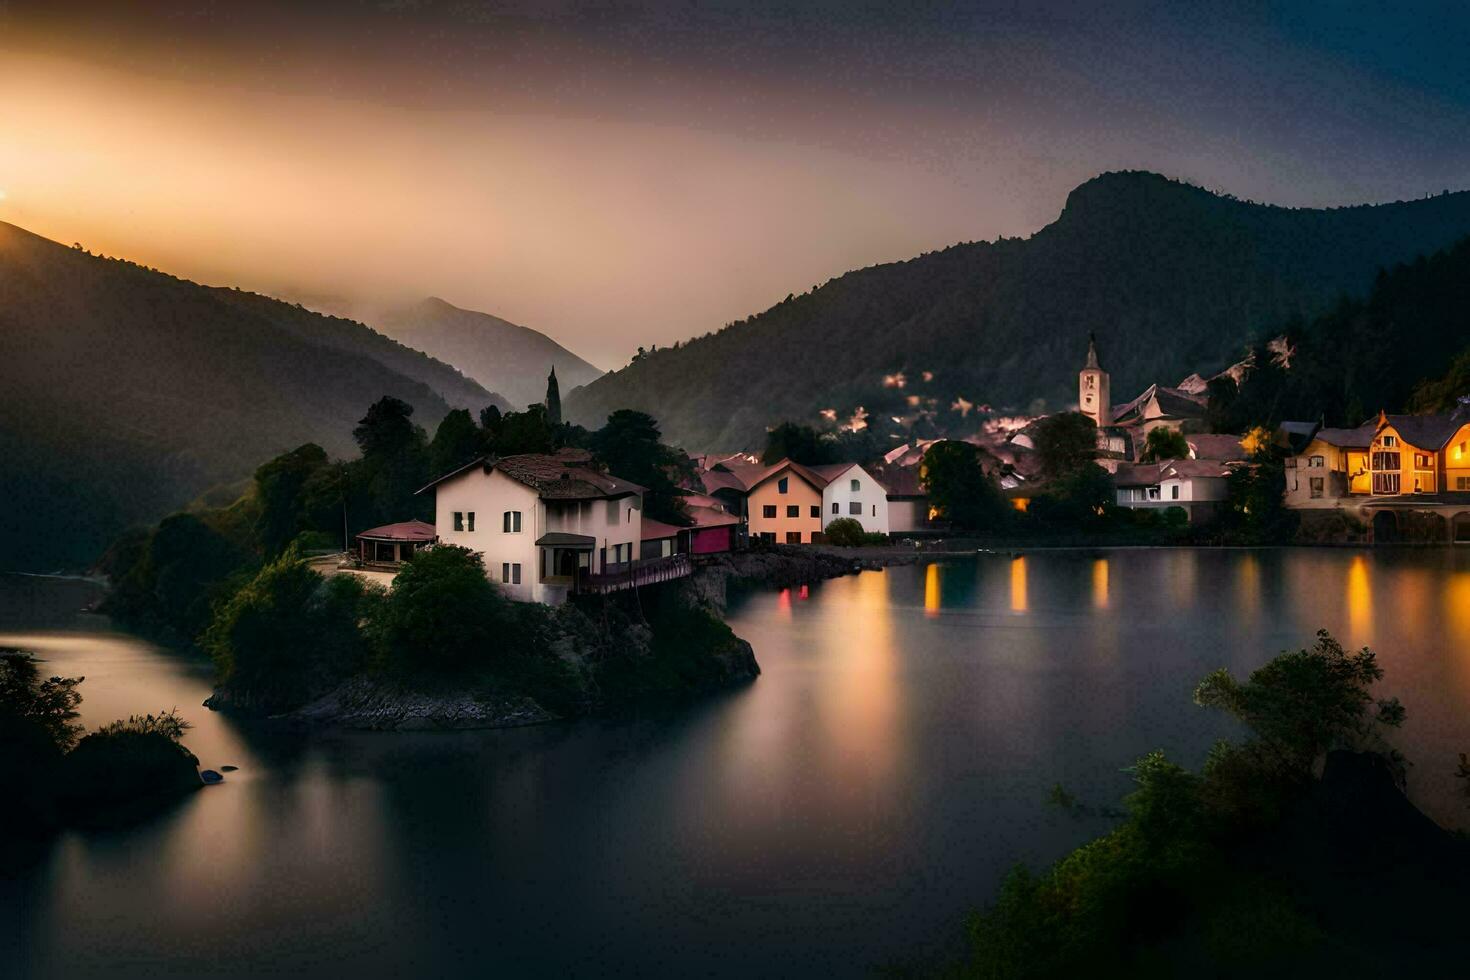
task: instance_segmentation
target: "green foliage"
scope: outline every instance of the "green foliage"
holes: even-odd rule
[[[115,808],[152,810],[181,793],[198,788],[197,758],[178,741],[189,725],[172,711],[113,722],[82,738],[65,758],[59,776],[58,803],[80,821],[93,823]]]
[[[58,751],[70,750],[83,728],[75,722],[82,696],[75,689],[85,678],[41,677],[37,659],[28,653],[12,649],[0,649],[0,715],[8,731],[14,726],[33,727],[47,743]]]
[[[644,508],[648,517],[678,525],[689,523],[679,486],[693,483],[695,479],[693,462],[684,453],[663,444],[657,422],[645,413],[629,410],[619,410],[609,415],[605,425],[590,436],[590,448],[611,473],[645,487]]]
[[[298,706],[363,666],[366,648],[359,627],[380,600],[380,592],[353,575],[322,576],[292,552],[261,569],[252,580],[221,605],[203,639],[203,646],[213,656],[218,680],[231,688],[238,700],[248,700],[256,709],[276,711]]]
[[[1445,413],[1453,411],[1461,404],[1461,399],[1470,396],[1470,347],[1455,357],[1442,377],[1421,382],[1414,390],[1408,406],[1409,410],[1416,413]]]
[[[314,476],[329,465],[326,451],[316,444],[310,443],[281,455],[257,468],[254,475],[254,490],[258,511],[255,522],[255,536],[262,552],[269,558],[281,553],[306,526],[307,517],[303,512],[303,490]]]
[[[525,411],[506,413],[501,417],[491,443],[491,451],[496,455],[502,456],[532,453],[550,453],[557,447],[557,433],[547,417],[545,406],[533,403]]]
[[[761,459],[762,463],[769,466],[788,458],[795,462],[810,466],[821,465],[838,462],[835,439],[825,437],[814,427],[786,421],[776,426],[767,433],[765,446]]]
[[[825,543],[842,547],[855,547],[867,545],[881,545],[889,543],[889,537],[883,534],[866,532],[858,520],[848,517],[840,517],[831,521],[825,528]]]
[[[429,446],[429,471],[435,478],[453,471],[483,454],[485,445],[484,433],[476,424],[468,410],[460,409],[447,413],[440,423]]]
[[[1277,767],[1291,778],[1308,779],[1315,766],[1330,749],[1339,748],[1383,750],[1382,728],[1401,726],[1405,712],[1397,699],[1374,699],[1368,688],[1384,675],[1368,647],[1350,654],[1323,629],[1312,648],[1283,653],[1252,673],[1243,685],[1222,669],[1207,676],[1195,691],[1196,704],[1226,711],[1250,727]]]
[[[1320,964],[1325,935],[1297,894],[1303,890],[1291,871],[1278,877],[1268,872],[1281,859],[1256,853],[1291,834],[1320,835],[1294,824],[1310,797],[1314,768],[1328,750],[1343,747],[1384,751],[1378,730],[1402,723],[1403,711],[1396,701],[1375,701],[1367,689],[1383,676],[1370,650],[1348,655],[1323,631],[1313,649],[1282,653],[1241,684],[1222,671],[1206,676],[1195,695],[1199,704],[1225,709],[1247,725],[1253,736],[1241,744],[1217,743],[1199,775],[1170,762],[1161,751],[1149,753],[1128,770],[1135,782],[1119,827],[1072,852],[1041,875],[1017,867],[1005,880],[993,905],[970,920],[971,954],[959,972],[976,977],[1057,977],[1095,974],[1098,963],[1119,975],[1196,975],[1205,964],[1239,973],[1298,962]],[[1052,794],[1083,815],[1092,813],[1059,789]]]
[[[1045,490],[1033,499],[1028,512],[1029,516],[1041,524],[1077,528],[1101,524],[1116,499],[1116,492],[1112,476],[1096,464],[1086,463],[1070,470],[1045,486]]]
[[[1042,478],[1048,480],[1065,480],[1090,465],[1097,455],[1097,441],[1096,426],[1090,418],[1078,412],[1066,412],[1047,416],[1036,423],[1032,439],[1039,463]]]
[[[464,547],[442,545],[419,552],[405,564],[373,617],[371,627],[381,664],[390,670],[404,674],[460,671],[493,662],[525,642],[511,603],[487,579],[480,556]]]
[[[931,444],[920,463],[920,480],[931,506],[936,509],[940,518],[950,521],[957,527],[968,530],[988,530],[1003,525],[1009,516],[1009,509],[995,481],[984,471],[980,451],[969,443],[947,440]]]
[[[1141,462],[1189,458],[1189,445],[1183,434],[1173,429],[1162,426],[1151,430],[1146,438],[1144,447],[1140,456]]]
[[[1225,512],[1220,523],[1228,542],[1244,544],[1279,544],[1293,540],[1300,516],[1285,506],[1284,497],[1286,485],[1284,453],[1276,447],[1266,446],[1254,456],[1249,464],[1232,471],[1227,479],[1227,496]]]

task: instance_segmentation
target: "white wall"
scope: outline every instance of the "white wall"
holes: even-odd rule
[[[889,504],[886,491],[877,481],[859,466],[854,465],[826,486],[822,492],[823,528],[839,517],[848,517],[858,520],[866,532],[889,534]],[[858,504],[860,513],[852,513],[852,504]],[[851,489],[854,481],[859,485],[857,490]]]
[[[540,502],[534,491],[494,470],[487,476],[481,468],[475,467],[437,486],[435,525],[441,542],[465,547],[482,554],[487,576],[509,596],[520,601],[537,599],[539,549],[533,544],[540,534],[538,530]],[[475,513],[474,531],[454,531],[454,512]],[[504,533],[503,514],[507,511],[520,511],[522,516],[520,532]],[[503,563],[521,564],[521,584],[502,583]]]
[[[927,500],[919,499],[890,499],[888,503],[889,525],[890,534],[919,530],[925,527],[928,510]]]

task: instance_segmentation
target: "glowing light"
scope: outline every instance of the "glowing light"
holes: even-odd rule
[[[792,600],[791,591],[788,587],[779,591],[777,603],[779,612],[789,617],[792,607]]]
[[[1098,559],[1093,562],[1092,573],[1092,594],[1094,607],[1098,609],[1107,609],[1109,602],[1109,568],[1107,559]]]
[[[1012,560],[1010,572],[1010,607],[1013,612],[1024,613],[1028,610],[1026,565],[1024,557],[1018,557]]]
[[[1021,512],[1025,512],[1029,509],[1030,498],[1024,497],[1016,497],[1011,500],[1012,507],[1017,511]]]
[[[906,386],[907,380],[904,373],[900,372],[895,374],[885,375],[883,383],[885,387],[896,388],[902,389]]]
[[[802,600],[807,600],[809,597],[809,586],[803,583],[800,587],[798,597]]]
[[[1355,638],[1364,640],[1371,627],[1372,615],[1372,595],[1367,562],[1363,556],[1357,555],[1353,560],[1349,568],[1346,581],[1346,595],[1350,631]]]
[[[924,602],[926,616],[934,617],[939,615],[941,607],[941,591],[940,566],[934,562],[927,566],[925,578],[925,597]]]

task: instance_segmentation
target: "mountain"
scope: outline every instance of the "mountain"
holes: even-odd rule
[[[450,408],[508,404],[439,362],[347,320],[328,318],[258,295],[195,284],[121,260],[101,258],[0,222],[0,462],[0,570],[47,570],[89,563],[118,531],[181,506],[209,487],[247,477],[261,461],[311,440],[335,454],[356,453],[350,432],[372,402],[389,393],[416,407],[415,421],[431,430]]]
[[[539,332],[486,313],[458,308],[443,300],[431,297],[405,308],[390,309],[369,318],[376,328],[408,345],[452,365],[485,386],[504,395],[518,409],[544,399],[547,375],[554,365],[562,391],[595,381],[603,372]]]
[[[667,437],[692,451],[759,446],[767,427],[785,419],[820,423],[824,409],[846,419],[861,405],[874,425],[887,427],[890,415],[943,429],[973,423],[969,405],[1027,408],[1037,398],[1054,410],[1076,402],[1076,374],[1095,331],[1117,402],[1156,382],[1172,384],[1194,371],[1210,373],[1231,364],[1262,329],[1317,315],[1342,296],[1364,294],[1380,268],[1440,248],[1470,232],[1470,192],[1407,202],[1331,209],[1292,209],[1242,201],[1149,173],[1129,172],[1101,175],[1072,190],[1058,219],[1027,238],[960,244],[906,261],[856,270],[714,333],[647,355],[563,398],[568,419],[589,425],[619,406],[640,409],[658,418]]]

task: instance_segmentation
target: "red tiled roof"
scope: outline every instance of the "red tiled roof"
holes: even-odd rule
[[[643,517],[641,523],[641,540],[647,541],[675,537],[683,528],[665,523],[645,517]]]
[[[437,535],[435,526],[422,521],[412,520],[372,528],[359,533],[356,537],[377,540],[413,542],[426,542],[433,541]]]
[[[416,492],[421,493],[475,467],[480,467],[486,475],[494,469],[533,489],[542,499],[589,499],[614,498],[646,492],[646,488],[590,467],[591,455],[584,450],[564,449],[555,454],[522,454],[503,457],[483,457],[439,478]]]
[[[796,474],[815,489],[820,490],[826,487],[830,481],[812,469],[788,459],[784,459],[777,463],[767,468],[745,483],[747,490],[752,491],[760,484],[784,471],[788,470]]]
[[[698,506],[689,506],[688,513],[698,527],[711,527],[733,525],[739,524],[740,520],[737,516],[718,508]]]

